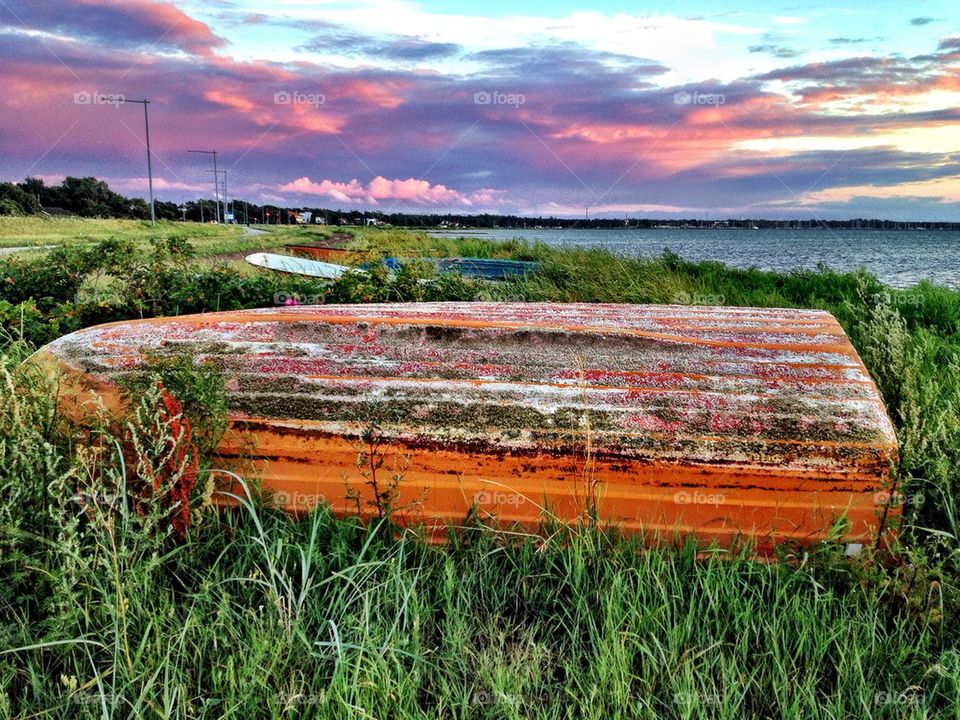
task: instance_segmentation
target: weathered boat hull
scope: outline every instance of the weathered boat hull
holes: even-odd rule
[[[145,353],[189,353],[198,362],[213,361],[225,373],[232,426],[220,449],[225,465],[248,475],[254,470],[283,506],[295,511],[326,501],[337,513],[375,513],[374,478],[380,491],[394,484],[395,517],[441,534],[475,512],[482,518],[534,527],[546,516],[570,522],[592,511],[602,520],[667,541],[690,535],[727,544],[747,536],[763,550],[785,541],[812,543],[827,537],[842,518],[842,537],[852,543],[870,542],[882,531],[889,469],[896,456],[896,439],[878,392],[841,328],[828,313],[817,311],[622,305],[438,304],[319,306],[220,313],[98,326],[66,336],[43,348],[42,356],[65,370],[65,402],[75,404],[95,393],[115,403],[119,378],[140,368]],[[372,432],[377,469],[373,476],[363,461]]]

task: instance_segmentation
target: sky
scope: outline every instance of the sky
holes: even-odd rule
[[[157,198],[175,201],[213,195],[209,158],[186,150],[215,148],[232,196],[284,205],[408,212],[505,213],[548,216],[837,218],[876,217],[898,220],[960,220],[960,16],[952,2],[689,2],[684,3],[457,0],[274,0],[270,3],[236,0],[159,2],[152,0],[0,0],[0,180],[94,175],[124,194],[146,196],[147,179],[142,106],[118,101],[148,98],[154,181]]]

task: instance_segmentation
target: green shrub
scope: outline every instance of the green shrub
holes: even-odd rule
[[[456,274],[436,275],[432,266],[424,262],[410,261],[403,264],[394,272],[381,263],[373,263],[362,272],[348,272],[324,290],[322,298],[326,303],[425,302],[430,301],[458,301],[475,299],[477,293],[476,286]]]

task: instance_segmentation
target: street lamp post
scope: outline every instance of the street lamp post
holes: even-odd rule
[[[119,101],[126,103],[138,103],[143,105],[144,111],[148,174],[148,179],[150,203],[150,210],[151,224],[155,224],[155,208],[152,179],[152,164],[149,129],[148,106],[150,102],[148,99],[138,100],[132,100],[124,98]]]
[[[186,152],[212,155],[214,168],[213,170],[214,176],[216,207],[216,221],[219,225],[221,222],[221,209],[219,191],[219,176],[217,166],[217,150],[189,150]]]

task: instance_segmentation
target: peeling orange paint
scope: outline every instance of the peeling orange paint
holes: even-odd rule
[[[198,362],[214,362],[226,378],[232,430],[219,449],[229,469],[253,468],[288,510],[300,510],[325,501],[337,512],[366,514],[371,491],[356,464],[364,431],[375,425],[382,440],[383,473],[401,475],[395,502],[403,522],[423,524],[439,537],[472,511],[501,523],[535,527],[546,513],[564,522],[582,518],[591,504],[602,518],[629,531],[730,542],[747,535],[764,551],[785,540],[811,543],[824,539],[840,516],[847,520],[846,541],[868,543],[882,531],[889,470],[897,455],[895,434],[879,393],[839,324],[826,311],[674,306],[498,303],[426,303],[274,308],[109,324],[76,332],[44,347],[40,356],[65,370],[64,402],[73,406],[97,394],[111,404],[119,403],[118,379],[141,368],[145,353],[189,353]]]

